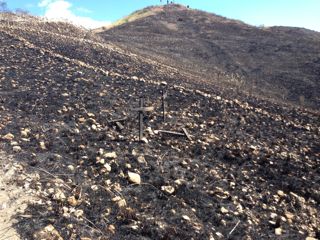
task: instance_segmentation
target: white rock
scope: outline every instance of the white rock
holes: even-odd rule
[[[104,166],[109,173],[111,170],[111,166],[107,163],[105,164],[104,165]]]
[[[78,218],[82,217],[84,212],[82,211],[84,210],[77,210],[74,212],[74,216]]]
[[[275,230],[275,234],[278,235],[282,235],[282,229],[280,228],[276,228]]]
[[[183,215],[182,217],[184,220],[191,221],[190,217],[186,215]]]
[[[141,182],[141,178],[139,174],[135,173],[129,171],[128,174],[129,181],[136,184],[140,184]]]
[[[222,206],[220,210],[221,212],[221,213],[225,214],[229,212],[229,210],[223,207]]]
[[[41,149],[44,150],[46,150],[47,149],[45,144],[42,140],[39,144]]]
[[[144,156],[142,155],[140,155],[137,159],[137,161],[141,164],[146,164],[147,163]]]
[[[107,152],[109,153],[105,153],[104,156],[104,157],[109,159],[113,159],[117,158],[117,156],[116,152]]]
[[[170,194],[174,193],[175,189],[173,186],[162,186],[161,189],[163,191],[169,194]]]
[[[14,153],[15,151],[16,153],[21,151],[22,150],[20,146],[14,146],[13,149]]]
[[[7,134],[2,137],[2,139],[11,141],[12,140],[14,139],[14,135],[10,133]]]
[[[67,167],[70,171],[74,171],[74,169],[75,169],[73,165],[68,165]]]

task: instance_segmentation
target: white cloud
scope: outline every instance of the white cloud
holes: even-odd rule
[[[82,7],[78,7],[75,9],[79,12],[86,13],[87,14],[92,13],[92,11],[88,9]]]
[[[80,25],[86,28],[91,29],[97,28],[103,26],[110,24],[110,22],[106,21],[101,21],[95,20],[89,17],[79,16],[74,13],[71,9],[72,5],[71,3],[65,0],[41,0],[38,5],[40,7],[45,8],[45,10],[44,17],[45,17],[51,20],[58,21],[65,20],[77,25]],[[84,10],[85,9],[79,7],[78,10],[80,9]],[[86,9],[88,14],[90,10],[89,10]]]

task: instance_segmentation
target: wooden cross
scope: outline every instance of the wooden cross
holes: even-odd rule
[[[163,118],[163,122],[165,121],[166,109],[166,101],[165,101],[167,97],[167,89],[165,88],[167,85],[167,83],[166,82],[162,82],[161,84],[163,87],[161,91],[162,93],[162,108]]]
[[[139,141],[141,141],[143,137],[143,121],[144,113],[146,112],[150,112],[154,111],[154,107],[150,106],[152,107],[144,107],[144,99],[142,98],[140,98],[140,103],[139,108],[135,108],[131,110],[136,111],[138,111],[139,115]]]

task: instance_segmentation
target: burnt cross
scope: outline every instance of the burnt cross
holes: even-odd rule
[[[154,107],[150,106],[152,107],[144,107],[144,100],[145,99],[141,98],[140,97],[139,108],[135,108],[131,110],[136,111],[138,111],[139,115],[139,141],[141,141],[143,137],[143,121],[144,113],[146,112],[150,112],[154,111]]]

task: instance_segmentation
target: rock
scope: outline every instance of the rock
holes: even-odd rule
[[[304,240],[317,240],[317,238],[311,237],[306,237],[306,239]]]
[[[294,216],[295,215],[289,212],[287,212],[286,211],[285,216],[288,220],[293,220]]]
[[[140,155],[137,159],[137,161],[141,164],[147,164],[147,163],[144,156],[142,155]]]
[[[280,235],[282,235],[282,229],[280,228],[276,228],[275,230],[275,234],[279,236]]]
[[[30,129],[24,129],[20,131],[22,137],[28,137],[29,133],[30,133]]]
[[[67,168],[71,171],[73,172],[75,168],[74,167],[73,165],[68,165]]]
[[[78,201],[76,200],[75,196],[70,196],[72,197],[69,197],[67,201],[68,201],[69,205],[74,206],[72,207],[76,207],[78,205]]]
[[[277,193],[280,197],[284,197],[285,195],[283,191],[279,190],[278,189]]]
[[[145,137],[144,136],[141,140],[141,142],[147,144],[149,142],[147,138]]]
[[[229,210],[223,207],[222,206],[220,210],[221,212],[221,213],[225,214],[229,212]]]
[[[13,146],[13,151],[17,153],[20,152],[22,151],[20,150],[22,150],[20,146]]]
[[[306,201],[303,197],[296,194],[292,192],[290,192],[290,195],[295,198],[302,203],[305,203]]]
[[[10,144],[12,146],[18,146],[19,145],[17,141],[11,141]]]
[[[139,174],[135,173],[129,171],[128,174],[129,181],[136,184],[140,184],[141,182],[141,178]]]
[[[163,191],[169,194],[170,194],[174,193],[175,189],[173,186],[162,186],[161,189]]]
[[[117,158],[117,156],[116,152],[107,152],[109,153],[105,153],[104,156],[104,157],[109,159],[113,159]]]
[[[105,167],[107,172],[110,172],[112,169],[110,165],[111,164],[105,163],[104,166]]]
[[[275,219],[278,215],[275,213],[271,213],[270,215],[271,219]]]
[[[126,205],[126,200],[118,196],[113,198],[112,197],[112,201],[116,203],[119,208],[123,208],[126,207],[127,203]]]
[[[83,123],[87,120],[86,119],[82,117],[77,120],[81,123]]]
[[[187,221],[191,221],[190,217],[186,215],[182,215],[182,218]]]
[[[59,233],[54,227],[53,225],[48,225],[43,229],[33,234],[33,238],[36,240],[63,240],[63,239]]]
[[[107,230],[113,234],[115,234],[115,230],[116,230],[115,226],[112,224],[108,226],[107,229]]]
[[[46,150],[47,149],[45,143],[46,142],[41,141],[39,144],[41,149],[44,150]]]
[[[74,216],[78,218],[81,218],[82,217],[84,213],[83,210],[77,210],[74,212]]]
[[[134,148],[132,151],[132,155],[135,156],[137,156],[138,153],[137,152]]]
[[[14,139],[14,135],[10,133],[7,134],[2,137],[3,140],[7,140],[10,141]]]

